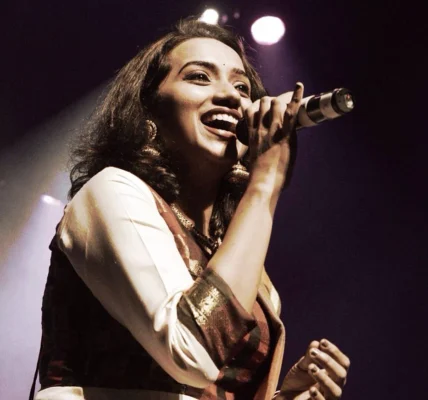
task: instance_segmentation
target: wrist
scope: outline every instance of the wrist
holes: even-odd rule
[[[269,149],[269,153],[264,153],[257,158],[251,166],[250,179],[249,184],[256,188],[257,190],[273,196],[279,197],[280,194],[286,183],[288,164],[288,158],[284,158],[280,148],[276,146],[273,148]]]
[[[281,187],[267,180],[255,179],[251,176],[244,197],[250,199],[251,203],[266,204],[269,208],[272,214],[274,212],[281,193]]]
[[[252,192],[262,197],[267,197],[274,198],[279,196],[282,190],[284,183],[284,177],[280,174],[266,174],[255,172],[250,173],[250,177],[247,190]]]

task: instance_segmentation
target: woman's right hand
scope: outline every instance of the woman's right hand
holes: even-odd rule
[[[295,152],[293,152],[296,118],[303,93],[303,85],[298,83],[294,92],[283,94],[275,98],[265,97],[255,102],[246,109],[246,117],[249,135],[249,147],[251,163],[249,183],[229,225],[223,242],[216,253],[209,262],[208,267],[213,268],[228,285],[239,302],[248,313],[252,312],[257,296],[272,230],[273,216],[282,189],[288,176]]]
[[[249,137],[249,148],[251,164],[251,175],[249,185],[263,191],[268,191],[279,195],[282,189],[288,182],[296,154],[296,128],[297,116],[303,95],[304,90],[303,83],[297,82],[294,92],[287,92],[277,97],[266,96],[254,102],[245,112],[245,117],[247,121]]]

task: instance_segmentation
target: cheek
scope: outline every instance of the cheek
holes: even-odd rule
[[[157,114],[160,119],[164,119],[163,123],[170,125],[174,123],[186,124],[193,120],[194,116],[198,114],[198,111],[206,98],[206,96],[199,88],[177,87],[170,92],[165,92],[161,94],[157,107]]]

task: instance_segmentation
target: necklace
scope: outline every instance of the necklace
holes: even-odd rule
[[[180,211],[175,203],[172,203],[170,206],[177,218],[187,230],[188,230],[192,233],[194,237],[201,246],[208,254],[213,255],[218,248],[222,242],[220,237],[215,240],[205,235],[196,228],[194,222],[191,221],[185,214]]]

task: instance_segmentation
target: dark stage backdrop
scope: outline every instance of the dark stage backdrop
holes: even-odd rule
[[[409,2],[393,1],[272,0],[249,4],[246,0],[211,2],[230,15],[239,9],[241,18],[228,20],[254,49],[255,62],[272,95],[290,90],[298,79],[305,83],[307,95],[343,86],[352,89],[358,102],[355,111],[344,118],[299,133],[298,157],[292,184],[283,194],[277,214],[266,266],[280,293],[283,304],[282,316],[287,328],[287,343],[283,368],[284,372],[301,356],[310,341],[326,337],[339,345],[351,358],[352,364],[344,399],[426,399],[426,336],[424,329],[427,307],[426,269],[428,260],[426,136],[426,37],[422,12]],[[23,1],[3,4],[0,23],[0,222],[0,324],[0,398],[24,399],[29,390],[38,352],[41,296],[48,265],[48,244],[61,213],[68,187],[66,172],[67,142],[90,112],[107,81],[139,49],[159,35],[177,19],[202,11],[205,4],[194,1],[135,1],[125,0],[60,2],[56,1],[35,2]],[[256,17],[266,13],[278,15],[286,21],[287,32],[283,42],[270,48],[260,48],[250,38],[249,25]],[[42,194],[50,195],[61,201],[42,200]]]

